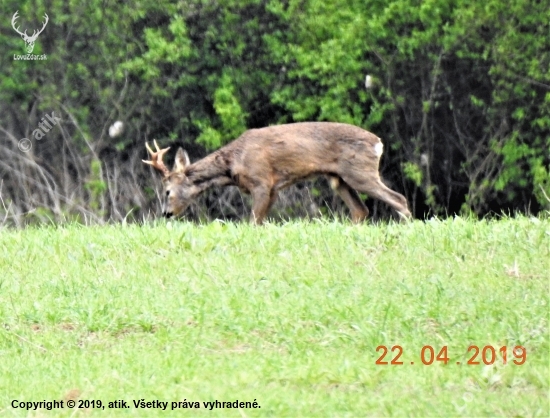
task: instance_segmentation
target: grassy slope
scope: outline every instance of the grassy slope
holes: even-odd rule
[[[299,416],[325,415],[428,416],[548,416],[550,220],[519,218],[486,223],[459,219],[422,223],[354,226],[338,223],[293,223],[256,228],[244,225],[214,223],[199,227],[184,223],[152,226],[62,227],[0,232],[0,416],[23,415],[23,411],[10,409],[12,399],[31,401],[62,399],[79,392],[82,399],[118,400],[211,401],[257,400],[262,409],[243,409],[244,415]],[[522,365],[465,365],[469,345],[526,346],[527,362]],[[424,345],[448,346],[450,364],[421,365],[419,354]],[[402,345],[404,366],[376,365],[378,345]],[[132,409],[104,411],[97,416],[128,414],[150,416],[156,412]],[[202,409],[189,415],[242,415],[236,410],[219,409],[212,411]],[[176,413],[156,411],[160,417]]]

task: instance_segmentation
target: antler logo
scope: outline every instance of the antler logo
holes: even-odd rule
[[[20,35],[25,42],[26,46],[27,53],[32,53],[33,51],[35,42],[38,36],[45,28],[49,20],[49,18],[47,14],[44,15],[45,21],[42,28],[39,31],[33,30],[33,34],[31,36],[27,35],[26,30],[23,33],[19,31],[19,27],[15,27],[18,16],[18,11],[16,11],[12,18],[12,21],[11,21],[13,29]]]

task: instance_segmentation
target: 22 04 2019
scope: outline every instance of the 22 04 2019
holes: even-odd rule
[[[477,365],[481,364],[490,365],[500,362],[507,365],[508,359],[508,347],[504,346],[497,349],[493,346],[487,345],[481,348],[475,345],[469,345],[466,357],[470,356],[465,364],[460,361],[456,361],[457,365],[463,364],[472,365]],[[381,352],[380,357],[376,360],[375,364],[380,365],[402,365],[407,363],[401,360],[403,353],[403,348],[399,345],[394,345],[389,349],[386,345],[381,345],[376,348],[376,352]],[[423,365],[431,365],[435,362],[449,363],[448,347],[444,346],[436,353],[436,349],[430,345],[424,345],[420,351],[420,359]],[[527,351],[525,347],[517,345],[512,350],[512,362],[517,365],[521,365],[525,363],[527,358]],[[391,350],[389,363],[385,358]],[[409,362],[411,365],[415,364],[414,360]]]

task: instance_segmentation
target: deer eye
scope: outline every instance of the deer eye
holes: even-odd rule
[[[170,195],[170,191],[166,191],[166,196],[168,197]]]

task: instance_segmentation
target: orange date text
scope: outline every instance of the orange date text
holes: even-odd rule
[[[508,361],[508,347],[504,346],[498,348],[488,345],[481,348],[475,345],[469,345],[467,352],[468,361],[463,364],[472,365],[481,365],[479,364],[491,365],[500,362],[505,365]],[[402,365],[406,363],[402,358],[403,352],[403,348],[399,345],[395,345],[390,348],[384,345],[380,345],[376,349],[377,352],[381,353],[375,364],[380,365]],[[429,345],[424,345],[420,351],[420,359],[423,365],[430,365],[436,362],[446,364],[450,362],[447,345],[437,349]],[[523,365],[527,358],[527,350],[522,346],[515,346],[512,351],[513,358],[512,362],[517,365]],[[463,363],[456,361],[457,366]],[[409,362],[414,365],[414,360]]]

